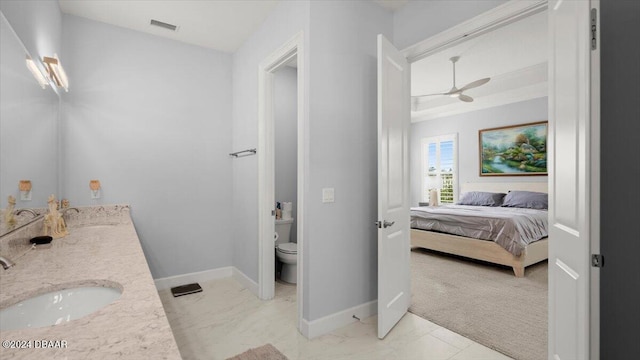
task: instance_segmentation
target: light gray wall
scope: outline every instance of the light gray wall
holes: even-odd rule
[[[479,176],[479,146],[478,131],[483,129],[548,120],[548,110],[547,97],[479,110],[452,116],[419,122],[411,124],[411,156],[410,160],[411,188],[411,206],[417,206],[421,195],[421,139],[428,137],[458,133],[458,170],[459,184],[470,182],[547,182],[548,176],[524,176],[484,177]]]
[[[305,226],[308,231],[305,238],[305,284],[311,284],[304,296],[305,319],[312,320],[377,299],[377,231],[373,224],[377,216],[377,36],[381,33],[391,40],[393,28],[392,14],[372,2],[354,1],[311,1],[310,113],[309,136],[309,167],[306,221]],[[322,190],[325,186],[335,188],[335,203],[322,203]]]
[[[308,42],[309,30],[308,26],[309,12],[309,1],[283,1],[278,4],[264,22],[234,54],[232,70],[233,88],[232,92],[233,104],[232,146],[233,152],[258,147],[258,67],[260,62],[302,30],[305,37],[304,44],[305,50],[309,55]],[[232,160],[233,188],[232,220],[233,265],[254,281],[258,282],[258,156],[249,156]],[[304,61],[308,63],[308,58]]]
[[[33,58],[42,59],[43,56],[51,57],[54,53],[58,54],[63,65],[65,64],[65,58],[62,52],[62,42],[61,38],[62,24],[62,14],[57,0],[2,0],[0,3],[0,9],[18,35]]]
[[[603,0],[600,4],[601,83],[601,202],[600,210],[601,222],[601,252],[605,258],[604,266],[601,270],[600,297],[600,359],[640,359],[640,343],[637,338],[640,333],[640,264],[636,256],[640,251],[640,209],[638,205],[640,201],[640,161],[637,156],[640,152],[640,84],[640,49],[637,45],[640,41],[640,1]]]
[[[377,215],[377,166],[376,147],[377,129],[376,37],[380,32],[392,39],[392,14],[371,2],[355,1],[299,1],[280,3],[266,21],[234,55],[233,78],[234,117],[233,146],[236,151],[257,146],[257,68],[260,62],[300,30],[305,30],[306,71],[307,131],[305,137],[307,167],[304,171],[307,183],[306,187],[304,261],[304,319],[310,321],[375,299],[377,295],[377,262],[376,231],[372,224]],[[234,160],[233,171],[234,195],[234,265],[255,281],[258,276],[257,230],[257,156]],[[336,201],[330,204],[321,203],[321,190],[325,187],[335,187]]]
[[[63,137],[65,159],[64,164],[64,195],[75,205],[129,203],[132,207],[132,216],[153,276],[158,278],[211,269],[232,265],[231,228],[231,139],[231,55],[73,16],[65,15],[63,23],[64,49],[71,86],[64,106]],[[92,201],[88,185],[90,179],[100,179],[102,186],[102,198]]]
[[[275,72],[274,97],[274,104],[275,124],[274,128],[275,148],[275,197],[276,201],[292,202],[292,214],[294,221],[291,228],[290,241],[297,242],[297,236],[296,232],[297,222],[296,212],[297,208],[297,69],[287,66]]]
[[[507,2],[507,0],[417,0],[413,0],[408,3],[396,11],[394,15],[393,31],[394,35],[393,42],[399,49],[403,49],[445,30],[451,27],[474,17],[497,6]]]
[[[11,27],[4,19],[0,19],[0,140],[0,208],[6,208],[8,195],[12,195],[16,200],[16,209],[39,207],[46,207],[48,195],[57,193],[58,108],[59,102],[57,95],[49,88],[42,89],[25,65],[25,50],[20,40],[15,35]],[[25,179],[31,180],[33,188],[30,201],[21,201],[18,187],[19,181]]]

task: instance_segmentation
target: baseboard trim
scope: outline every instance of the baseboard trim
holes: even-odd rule
[[[358,305],[312,321],[302,319],[300,331],[306,338],[311,339],[322,335],[350,324],[356,321],[353,316],[363,319],[377,314],[377,302],[376,300]],[[259,290],[259,285],[240,270],[233,266],[220,268],[168,277],[162,278],[154,279],[155,285],[158,290],[164,290],[176,286],[196,282],[204,282],[217,279],[232,277],[255,295],[258,296]]]
[[[350,324],[356,321],[353,316],[363,319],[377,314],[377,300],[368,302],[353,307],[312,321],[302,320],[301,332],[306,338],[311,339],[322,335]]]
[[[258,283],[257,283],[250,278],[244,273],[240,270],[235,267],[232,267],[232,274],[233,278],[239,282],[256,296],[258,297],[259,289]]]
[[[197,282],[204,282],[216,279],[231,277],[233,272],[234,267],[230,266],[226,267],[178,275],[169,277],[154,279],[155,286],[158,290],[162,290],[181,285]]]
[[[204,282],[217,279],[232,277],[255,295],[258,296],[258,284],[240,270],[233,266],[219,268],[198,272],[197,272],[178,275],[169,277],[154,279],[155,286],[159,290],[168,289],[172,287],[197,282]]]

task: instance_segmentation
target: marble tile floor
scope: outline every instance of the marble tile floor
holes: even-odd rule
[[[204,292],[174,298],[168,289],[159,291],[160,296],[183,359],[226,359],[252,348],[271,343],[291,360],[302,359],[360,359],[364,360],[383,359],[408,359],[433,360],[440,359],[463,360],[501,360],[510,358],[483,346],[415,315],[408,313],[384,340],[377,339],[377,317],[371,317],[311,340],[306,339],[296,330],[296,288],[292,285],[276,282],[276,298],[270,301],[261,301],[234,279],[227,278],[201,283]]]

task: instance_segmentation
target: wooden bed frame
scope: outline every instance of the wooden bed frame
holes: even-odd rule
[[[548,237],[528,245],[520,256],[515,256],[494,242],[490,241],[485,241],[454,235],[415,229],[411,229],[411,245],[423,248],[485,261],[512,267],[516,277],[524,277],[525,267],[539,262],[548,258]],[[547,192],[547,183],[530,183],[520,182],[518,183],[466,183],[461,185],[461,193],[470,191],[507,192],[511,190],[521,190]]]

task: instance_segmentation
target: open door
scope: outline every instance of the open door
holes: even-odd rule
[[[599,67],[592,73],[592,66],[599,66],[597,61],[591,61],[593,52],[592,45],[591,2],[552,0],[549,4],[549,124],[551,128],[548,145],[551,156],[549,165],[549,225],[549,359],[561,360],[570,359],[587,359],[591,358],[590,349],[590,281],[591,241],[599,235],[592,232],[592,223],[599,222],[598,211],[592,211],[599,197],[597,182],[593,182],[599,165],[598,148],[592,146],[591,138],[593,130],[597,133],[599,100],[597,88],[598,84],[594,84],[595,92],[591,91],[593,73],[598,75]]]
[[[409,173],[408,134],[410,122],[410,70],[407,60],[384,36],[378,34],[378,220],[378,313],[378,336],[382,340],[407,311],[410,300],[410,243],[409,220]]]

